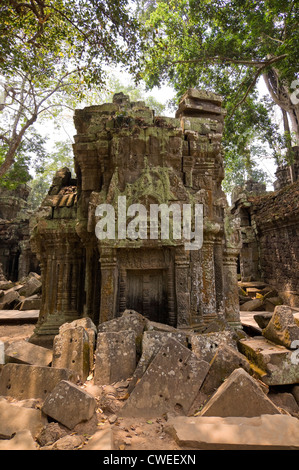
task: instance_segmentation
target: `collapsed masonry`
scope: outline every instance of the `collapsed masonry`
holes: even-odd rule
[[[241,281],[263,281],[274,288],[284,303],[291,306],[299,307],[299,279],[298,275],[299,259],[299,184],[296,160],[292,167],[292,172],[288,166],[280,167],[276,173],[277,181],[275,185],[276,191],[272,192],[265,192],[259,187],[251,187],[249,191],[242,189],[236,192],[231,209],[231,214],[240,220],[242,239],[242,247],[240,251],[240,267]],[[292,181],[290,175],[294,175]]]
[[[227,204],[221,185],[224,174],[221,142],[225,112],[222,108],[220,97],[212,93],[190,89],[182,98],[175,118],[158,117],[141,102],[130,103],[129,98],[121,93],[114,96],[113,102],[75,111],[76,132],[74,148],[76,179],[72,178],[67,168],[57,172],[49,192],[37,214],[32,236],[32,247],[40,260],[43,284],[42,304],[39,321],[32,342],[41,343],[56,335],[61,324],[84,317],[90,317],[96,325],[113,319],[126,309],[137,310],[149,319],[181,328],[202,328],[217,319],[224,318],[232,325],[239,326],[239,311],[236,263],[239,250],[240,238],[238,229],[225,215]],[[186,250],[182,241],[170,236],[169,240],[98,240],[95,234],[97,219],[95,212],[98,204],[107,203],[117,207],[118,196],[126,196],[127,206],[136,203],[142,204],[148,209],[151,204],[177,204],[182,208],[184,204],[203,204],[204,222],[203,245],[200,250]]]

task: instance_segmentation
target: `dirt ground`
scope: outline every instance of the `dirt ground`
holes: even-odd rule
[[[92,380],[81,385],[84,389],[95,396],[98,404],[98,408],[96,413],[92,419],[86,423],[79,424],[71,432],[67,430],[68,434],[77,434],[84,437],[85,443],[88,443],[89,438],[100,429],[104,429],[107,425],[112,427],[114,439],[114,450],[178,450],[182,449],[165,430],[167,424],[166,417],[162,417],[157,419],[144,419],[122,418],[118,417],[117,412],[122,407],[124,402],[121,398],[125,396],[127,383],[121,383],[114,387],[110,386],[98,387],[94,386]],[[29,324],[21,325],[0,325],[0,341],[7,343],[23,339],[27,340],[32,335],[35,325]]]

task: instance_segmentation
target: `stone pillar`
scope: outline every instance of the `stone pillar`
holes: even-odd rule
[[[113,319],[117,314],[117,309],[116,305],[117,303],[118,281],[118,276],[117,261],[116,254],[114,249],[106,248],[102,248],[100,251],[101,275],[101,293],[100,316],[100,323]]]
[[[189,259],[188,252],[185,251],[183,247],[177,247],[175,255],[175,278],[176,292],[177,314],[177,328],[183,328],[190,327],[191,318],[190,303],[190,287],[189,283],[190,278],[189,267]]]

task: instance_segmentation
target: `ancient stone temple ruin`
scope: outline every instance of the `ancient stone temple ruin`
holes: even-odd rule
[[[227,202],[220,185],[224,176],[221,142],[225,114],[220,97],[209,92],[190,89],[183,95],[175,118],[157,116],[142,102],[132,102],[122,93],[114,95],[113,102],[76,110],[74,119],[77,132],[74,145],[76,179],[72,179],[69,169],[63,169],[57,173],[49,192],[36,216],[32,237],[32,246],[40,261],[43,281],[42,306],[34,341],[57,334],[60,324],[82,317],[89,317],[97,324],[113,319],[126,309],[134,309],[149,319],[181,328],[199,328],[223,317],[232,325],[239,326],[239,312],[236,264],[240,242],[238,227],[231,224],[226,212]],[[185,249],[184,241],[171,236],[167,239],[130,239],[126,236],[122,238],[99,240],[94,232],[99,218],[95,211],[100,204],[111,204],[117,212],[119,196],[126,196],[126,207],[136,203],[143,204],[148,210],[151,204],[178,204],[181,208],[185,204],[203,204],[203,243],[201,249],[191,250]]]
[[[27,275],[32,271],[39,272],[38,262],[31,250],[30,245],[30,238],[29,221],[31,213],[28,209],[27,200],[30,193],[30,188],[26,185],[20,185],[18,188],[11,190],[4,188],[0,188],[0,266],[2,264],[3,274],[8,280],[16,281]]]

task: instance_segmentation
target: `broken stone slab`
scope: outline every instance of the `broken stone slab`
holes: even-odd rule
[[[279,344],[288,348],[293,348],[292,343],[298,341],[299,343],[299,327],[296,322],[293,315],[292,309],[285,305],[280,305],[275,308],[273,315],[266,328],[262,332],[264,337],[273,342]]]
[[[109,321],[103,323],[99,325],[98,329],[98,333],[107,332],[118,332],[126,330],[135,332],[136,336],[136,343],[137,353],[140,357],[141,353],[141,347],[143,332],[147,329],[148,321],[144,316],[133,310],[128,309],[123,312],[122,316]]]
[[[43,414],[44,413],[68,428],[73,429],[78,424],[84,421],[88,421],[94,414],[96,407],[96,401],[94,397],[76,385],[66,380],[61,380],[47,396],[42,407]]]
[[[3,368],[0,377],[0,395],[5,396],[9,396],[21,400],[29,398],[38,398],[45,399],[46,395],[62,380],[77,381],[77,376],[72,371],[50,367],[21,364],[8,363]]]
[[[41,306],[41,299],[38,295],[34,295],[27,298],[20,303],[18,310],[22,311],[33,310],[40,310]]]
[[[82,448],[84,441],[84,440],[83,436],[77,435],[66,435],[57,440],[48,450],[58,450],[62,451],[71,450],[78,450]]]
[[[128,330],[127,331],[103,332],[98,333],[96,350],[95,353],[94,378],[94,383],[97,385],[106,385],[132,377],[136,367],[136,332]]]
[[[0,308],[0,310],[4,310],[13,309],[15,306],[20,300],[20,295],[17,291],[11,290],[11,291],[5,294],[4,295],[1,299]]]
[[[177,330],[175,327],[165,324],[157,322],[151,321],[152,320],[147,320],[146,325],[146,330],[149,331],[171,332],[177,332]]]
[[[250,369],[250,364],[246,357],[237,350],[227,344],[223,343],[219,345],[219,346],[210,364],[210,368],[205,379],[203,384],[201,388],[201,392],[209,396],[222,384],[224,380],[228,378],[231,373],[236,369],[242,368],[249,373]]]
[[[189,339],[191,345],[191,349],[198,358],[205,361],[210,362],[213,358],[218,347],[222,344],[227,344],[232,347],[237,349],[237,346],[234,333],[229,330],[227,331],[215,332],[211,333],[197,334],[192,334]]]
[[[167,412],[174,411],[186,414],[189,410],[209,369],[209,365],[206,361],[201,361],[187,348],[174,338],[169,338],[167,342],[162,346],[137,384],[120,412],[121,416],[140,417],[155,417],[160,416]]]
[[[9,439],[17,432],[24,430],[29,430],[34,438],[36,437],[47,422],[46,416],[42,415],[41,411],[37,409],[29,408],[24,407],[17,404],[10,403],[4,399],[0,401],[0,439]]]
[[[234,370],[221,386],[217,390],[200,412],[200,416],[214,416],[227,417],[231,416],[238,417],[238,416],[249,417],[259,416],[265,414],[280,414],[279,410],[270,399],[266,396],[258,382],[243,369],[239,368]]]
[[[29,430],[24,430],[17,432],[12,439],[6,440],[0,440],[0,451],[9,450],[11,451],[38,450],[38,447],[31,434]]]
[[[92,367],[91,360],[89,335],[85,329],[81,326],[77,327],[69,327],[62,330],[62,332],[55,336],[53,344],[53,358],[52,367],[63,368],[71,370],[78,375],[81,381],[85,381]],[[93,352],[93,345],[92,347],[92,354]]]
[[[84,450],[95,450],[100,451],[98,450],[107,451],[112,450],[114,449],[113,440],[113,433],[111,428],[110,426],[98,431],[94,434],[91,437],[88,441],[88,443],[81,449]]]
[[[176,440],[177,444],[186,448],[190,448],[206,450],[299,450],[299,420],[293,417],[285,415],[261,415],[263,416],[247,418],[243,417],[175,417],[170,419],[165,430]]]
[[[187,348],[188,344],[188,341],[186,333],[174,329],[169,331],[161,331],[155,330],[145,331],[143,335],[142,344],[142,354],[129,385],[128,389],[128,393],[131,393],[137,382],[143,375],[147,369],[150,363],[159,351],[162,346],[167,342],[169,338],[174,338]]]
[[[12,342],[6,349],[5,352],[5,357],[6,363],[11,363],[28,364],[42,366],[48,366],[51,364],[53,355],[51,350],[30,343],[24,340]]]
[[[46,424],[45,424],[41,430],[36,437],[37,442],[38,442],[41,447],[48,446],[52,445],[53,444],[59,439],[63,437],[67,434],[65,430],[56,422],[51,422]]]
[[[90,367],[89,365],[90,370],[94,369],[93,368],[94,356],[94,352],[96,344],[97,327],[95,325],[89,316],[72,321],[73,322],[67,322],[61,325],[59,329],[59,334],[63,333],[66,330],[70,328],[76,328],[80,327],[84,328],[88,336],[89,340]]]
[[[34,276],[33,276],[28,279],[28,280],[22,287],[18,292],[20,296],[30,297],[36,294],[41,293],[42,287],[42,281]]]
[[[299,363],[297,351],[291,351],[283,346],[274,343],[261,336],[244,339],[239,340],[238,345],[239,350],[248,358],[251,364],[252,372],[267,385],[278,385],[295,384],[299,382]]]

